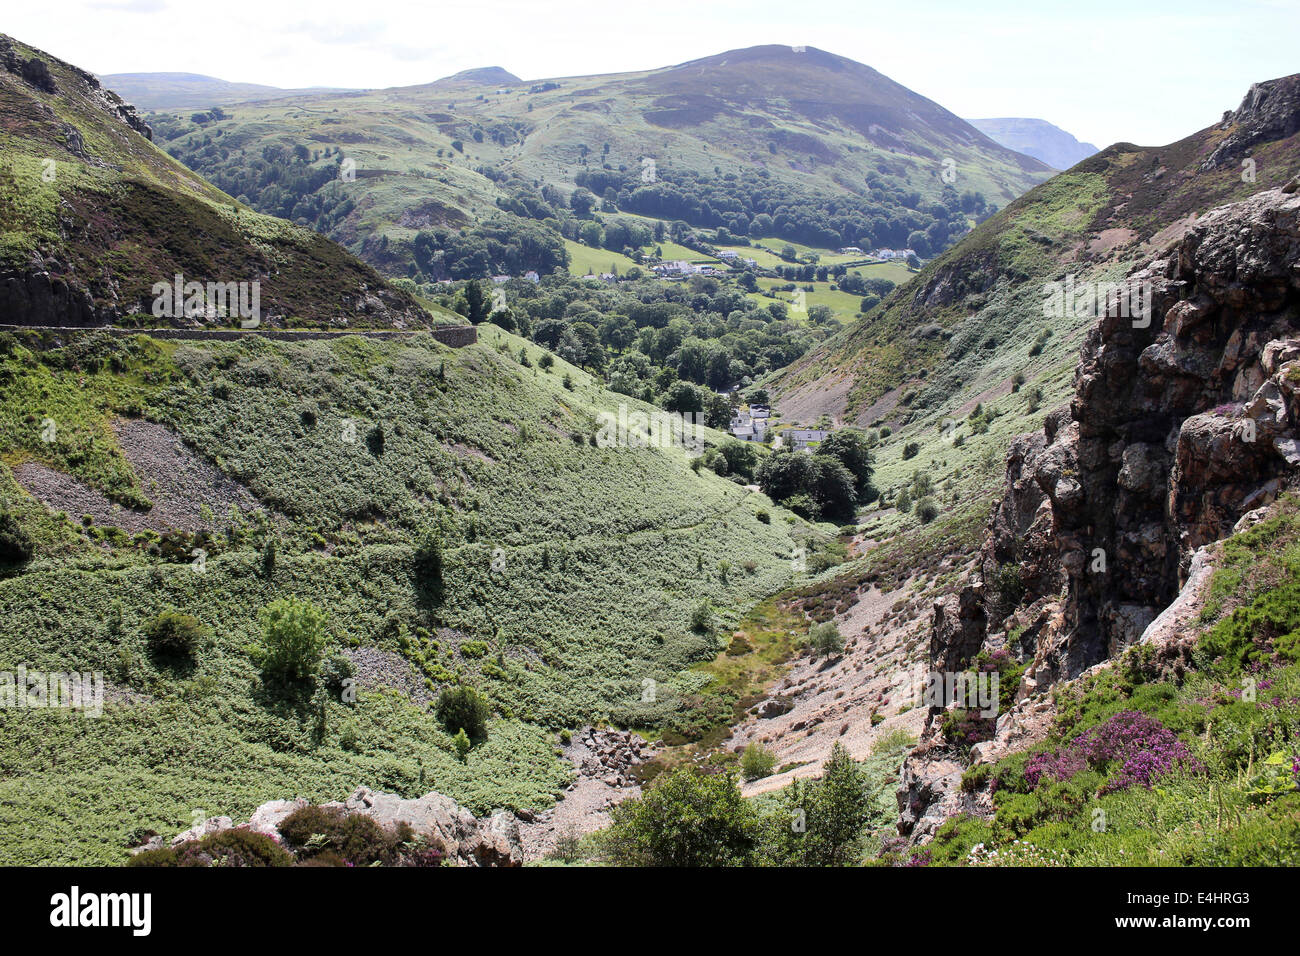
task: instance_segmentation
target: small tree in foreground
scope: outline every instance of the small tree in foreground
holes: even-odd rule
[[[616,804],[611,811],[612,825],[597,836],[601,854],[618,865],[667,866],[742,866],[751,860],[758,835],[758,820],[754,808],[742,798],[733,776],[726,774],[708,774],[693,766],[682,766],[660,775],[642,797],[629,799]]]

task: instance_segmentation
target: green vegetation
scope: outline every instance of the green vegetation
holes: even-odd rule
[[[615,398],[561,358],[549,374],[514,361],[523,340],[499,330],[472,347],[453,351],[418,335],[399,343],[352,339],[306,342],[169,343],[86,334],[52,350],[10,341],[0,357],[0,457],[10,466],[39,461],[116,500],[167,507],[167,499],[124,453],[122,423],[139,416],[165,426],[257,500],[253,512],[214,507],[210,530],[159,534],[73,520],[41,505],[4,470],[0,477],[10,533],[30,542],[29,557],[0,578],[0,613],[13,658],[45,670],[102,670],[111,689],[101,719],[54,711],[0,712],[0,797],[18,807],[1,827],[6,863],[41,862],[57,844],[70,862],[121,863],[120,835],[140,825],[171,834],[188,826],[193,808],[240,817],[267,800],[298,794],[319,802],[341,799],[360,784],[412,797],[436,789],[479,813],[498,806],[545,808],[572,772],[554,756],[554,730],[609,719],[655,727],[710,725],[731,715],[736,690],[697,667],[720,657],[744,610],[787,584],[796,530],[770,502],[707,470],[692,472],[684,448],[600,448],[570,435],[593,433],[596,414]],[[403,664],[433,700],[447,687],[472,687],[489,703],[488,736],[461,760],[454,737],[409,690],[359,681],[354,700],[338,691],[350,677],[328,647],[377,651]],[[261,610],[291,598],[320,610],[288,617],[306,625],[286,646],[322,647],[319,654],[287,655],[300,682],[264,681],[259,652],[269,649]],[[206,633],[203,649],[186,668],[149,653],[145,626],[169,608],[195,619]],[[770,646],[730,659],[739,674],[773,666]],[[717,629],[693,631],[692,612],[707,599]],[[40,440],[45,417],[57,422],[57,441]],[[207,551],[204,574],[192,567],[192,550]],[[652,704],[641,700],[646,679],[659,688]],[[382,424],[382,450],[364,439]],[[765,524],[754,515],[763,507],[780,517]]]
[[[625,801],[613,807],[611,827],[595,834],[591,852],[597,859],[620,865],[682,866],[841,866],[859,864],[878,841],[894,815],[893,792],[903,754],[916,743],[902,734],[884,738],[867,761],[858,763],[836,742],[818,780],[798,781],[777,793],[749,800],[742,799],[734,777],[724,773],[708,773],[692,766],[681,766],[658,777],[642,797]],[[761,748],[746,750],[746,776],[754,780],[771,772]]]
[[[1113,667],[1056,691],[1057,718],[1050,738],[1034,750],[970,769],[962,782],[965,789],[991,789],[995,810],[992,820],[957,816],[942,827],[920,862],[978,865],[1167,865],[1226,866],[1295,865],[1300,859],[1300,752],[1295,745],[1300,725],[1300,668],[1288,642],[1300,598],[1276,585],[1293,577],[1300,540],[1300,509],[1289,498],[1264,522],[1223,542],[1200,633],[1158,649],[1146,644],[1128,650]]]

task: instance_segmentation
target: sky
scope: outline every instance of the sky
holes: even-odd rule
[[[1300,72],[1300,0],[1077,0],[1069,2],[1018,0],[820,0],[815,4],[765,0],[646,0],[600,5],[557,0],[218,0],[46,0],[8,4],[0,17],[0,31],[97,74],[128,72],[189,72],[281,87],[325,86],[367,88],[420,84],[469,68],[498,65],[526,80],[651,69],[750,45],[778,43],[816,47],[861,61],[965,118],[1012,116],[1043,118],[1100,147],[1118,141],[1161,146],[1209,125],[1239,104],[1252,82]]]

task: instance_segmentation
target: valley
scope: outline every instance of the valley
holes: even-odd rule
[[[777,866],[1294,865],[1300,858],[1300,603],[1295,599],[1300,396],[1300,74],[1259,82],[1218,121],[1167,146],[1092,148],[1044,121],[967,121],[863,64],[813,47],[755,46],[647,71],[524,81],[497,66],[388,90],[284,89],[171,73],[123,75],[134,106],[83,69],[0,35],[0,673],[99,674],[102,715],[41,703],[0,679],[0,856],[5,865]],[[998,142],[1016,135],[1086,153],[1062,171]],[[959,677],[994,688],[980,707],[951,693]],[[1110,302],[1060,297],[1067,288],[1124,290]]]

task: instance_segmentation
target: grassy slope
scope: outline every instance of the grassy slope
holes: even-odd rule
[[[51,516],[4,475],[4,499],[40,550],[25,570],[0,580],[5,667],[104,670],[111,684],[140,696],[135,706],[111,705],[100,721],[32,711],[2,713],[3,861],[117,862],[122,834],[137,824],[170,833],[188,825],[193,810],[244,817],[262,800],[293,795],[338,799],[360,783],[410,794],[438,789],[476,808],[544,806],[565,782],[546,730],[609,717],[667,720],[692,705],[710,675],[688,669],[718,652],[723,638],[690,632],[689,615],[704,598],[716,605],[724,631],[750,605],[786,584],[795,523],[755,520],[766,500],[710,473],[693,474],[682,451],[592,448],[593,413],[622,400],[560,361],[550,373],[517,364],[523,340],[491,331],[480,345],[453,352],[425,338],[401,345],[352,339],[328,343],[91,343],[38,357],[19,346],[0,364],[0,453],[8,464],[37,459],[129,503],[149,496],[119,451],[109,421],[132,412],[171,426],[195,449],[248,487],[273,516],[267,524],[244,518],[208,542],[206,574],[192,571],[187,540],[172,564],[148,551],[149,541]],[[406,656],[435,689],[460,679],[481,687],[497,711],[491,738],[461,766],[433,719],[403,698],[364,692],[356,708],[279,697],[263,689],[247,648],[258,640],[257,612],[268,600],[292,593],[325,608],[338,646],[378,647]],[[141,627],[169,605],[196,615],[212,635],[193,668],[173,669],[148,655]],[[433,606],[412,583],[412,546],[419,529],[435,527],[446,553],[445,598]],[[262,571],[261,547],[270,532],[280,540],[274,573]],[[60,423],[59,440],[48,446],[36,435],[46,414]],[[659,704],[649,713],[639,702],[644,680],[657,681]],[[382,455],[367,448],[365,438],[377,423],[385,433]],[[357,422],[358,442],[340,442],[345,418]],[[482,657],[457,648],[472,638],[488,645]]]
[[[938,156],[958,162],[958,188],[979,190],[994,204],[1006,203],[1046,176],[1048,168],[999,146],[939,107],[862,66],[818,51],[796,56],[786,48],[759,48],[766,59],[689,69],[686,65],[647,72],[559,79],[559,88],[531,94],[525,84],[451,89],[442,83],[377,91],[297,97],[291,102],[259,102],[225,107],[227,119],[185,129],[180,138],[210,136],[221,149],[258,154],[269,144],[341,147],[356,164],[357,179],[347,187],[357,207],[330,235],[356,251],[371,236],[403,242],[430,224],[459,225],[494,214],[499,193],[492,181],[474,170],[483,166],[515,173],[527,180],[571,187],[578,172],[605,164],[636,170],[644,156],[656,157],[660,166],[752,176],[756,169],[813,193],[861,192],[867,173],[889,170],[929,199],[939,198],[943,187]],[[704,108],[677,108],[683,97],[694,105],[692,88],[706,92]],[[788,101],[814,90],[818,99]]]
[[[316,233],[246,209],[161,151],[115,116],[79,70],[16,42],[13,49],[23,58],[36,56],[46,62],[58,88],[51,94],[0,70],[0,249],[0,268],[24,270],[36,263],[118,315],[150,311],[152,285],[181,271],[189,280],[231,282],[260,280],[263,314],[290,316],[317,322],[347,318],[360,325],[427,321],[427,317],[409,297],[389,289],[374,271]],[[387,308],[368,318],[351,315],[351,306],[368,295],[379,297]]]

